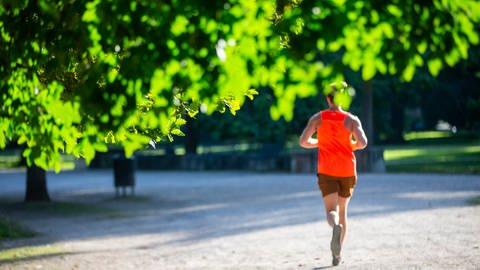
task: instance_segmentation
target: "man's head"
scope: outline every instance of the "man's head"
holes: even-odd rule
[[[336,101],[335,97],[337,93],[344,93],[348,85],[345,81],[338,81],[340,82],[336,82],[329,84],[326,88],[325,93],[327,98],[327,102],[330,104],[339,105],[339,103],[340,102]]]

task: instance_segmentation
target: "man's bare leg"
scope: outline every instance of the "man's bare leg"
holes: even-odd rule
[[[340,262],[341,252],[341,248],[343,229],[341,224],[339,224],[340,220],[339,215],[339,198],[338,193],[333,193],[323,197],[325,206],[327,220],[328,224],[332,227],[332,238],[330,244],[332,255],[332,264],[337,266]]]
[[[338,212],[339,212],[338,200],[339,198],[338,193],[331,193],[324,197],[323,198],[326,212],[326,216],[328,224],[333,228],[333,226],[339,224],[339,216]]]
[[[346,237],[347,231],[347,224],[348,218],[347,220],[348,205],[351,197],[347,197],[349,198],[339,196],[338,199],[339,213],[338,211],[339,218],[339,222],[342,226],[341,243],[342,247]]]

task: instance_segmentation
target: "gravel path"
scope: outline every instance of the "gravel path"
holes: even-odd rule
[[[325,220],[321,196],[317,188],[315,175],[297,174],[229,172],[137,172],[136,196],[129,199],[115,199],[111,171],[82,171],[47,175],[51,197],[56,201],[80,203],[114,210],[104,212],[73,215],[48,214],[15,210],[7,206],[22,200],[25,187],[25,174],[20,172],[0,172],[0,209],[41,234],[31,239],[0,242],[0,249],[8,250],[15,247],[50,244],[60,248],[66,253],[11,261],[0,261],[0,269],[174,269],[326,269],[331,267],[329,244],[331,232]],[[466,204],[467,199],[480,195],[480,177],[463,175],[361,174],[349,210],[349,233],[343,253],[344,261],[336,269],[480,269],[480,207]]]

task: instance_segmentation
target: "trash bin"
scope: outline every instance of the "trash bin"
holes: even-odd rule
[[[113,166],[114,172],[114,184],[116,191],[116,196],[119,196],[119,189],[123,189],[123,196],[126,196],[126,191],[127,187],[131,187],[131,194],[134,195],[135,177],[135,172],[136,166],[134,157],[127,158],[122,155],[114,158]]]

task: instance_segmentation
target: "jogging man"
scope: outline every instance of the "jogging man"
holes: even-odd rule
[[[341,260],[341,251],[347,230],[347,208],[357,180],[355,150],[364,149],[367,145],[367,139],[359,118],[349,112],[343,111],[336,97],[339,92],[346,91],[347,85],[345,82],[330,84],[331,91],[327,94],[326,98],[328,105],[328,109],[318,112],[310,118],[307,125],[301,134],[299,142],[302,147],[307,148],[318,148],[318,165],[317,170],[319,188],[322,194],[326,212],[327,222],[333,229],[330,246],[332,254],[332,265],[338,265]],[[316,132],[316,138],[313,137]]]

